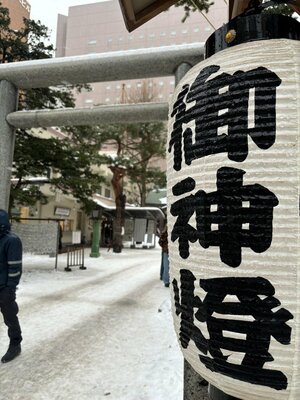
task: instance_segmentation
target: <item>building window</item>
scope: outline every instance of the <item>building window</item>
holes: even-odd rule
[[[160,35],[161,36],[166,36],[166,33],[165,32],[161,32]]]
[[[87,43],[90,45],[95,45],[97,42],[97,40],[91,40]]]
[[[199,28],[197,27],[198,28],[194,28],[193,31],[195,32],[199,32]]]
[[[184,34],[185,34],[189,31],[187,29],[183,29],[182,32]]]
[[[105,101],[105,102],[109,102],[110,100],[110,98],[106,98]]]
[[[174,80],[170,80],[170,85],[174,85],[175,83],[175,81]]]
[[[107,198],[110,198],[111,197],[111,193],[110,189],[105,188],[105,192],[104,196]]]
[[[91,99],[87,99],[86,98],[85,103],[93,103],[93,100]]]
[[[171,34],[171,36],[175,36],[176,35],[176,31],[172,31]]]

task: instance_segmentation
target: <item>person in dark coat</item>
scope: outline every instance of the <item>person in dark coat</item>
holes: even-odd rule
[[[5,323],[8,329],[8,334],[10,342],[6,353],[1,360],[4,363],[11,361],[21,353],[21,343],[22,339],[21,330],[17,314],[19,310],[16,301],[16,289],[21,277],[22,271],[22,243],[19,237],[10,231],[10,225],[8,215],[5,210],[0,209],[0,309]]]
[[[164,283],[165,287],[169,287],[169,258],[168,241],[168,237],[167,224],[160,235],[159,244],[162,249],[162,256],[163,268],[162,279]]]

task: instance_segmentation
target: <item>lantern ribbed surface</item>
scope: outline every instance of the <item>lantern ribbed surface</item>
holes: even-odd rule
[[[300,393],[299,321],[300,317],[299,222],[300,48],[300,42],[285,39],[245,43],[222,51],[193,67],[179,83],[170,104],[167,171],[168,181],[168,219],[171,292],[174,324],[184,357],[200,375],[225,393],[243,400],[299,400]]]

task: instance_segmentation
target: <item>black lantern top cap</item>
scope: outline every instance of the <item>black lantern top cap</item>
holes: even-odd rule
[[[213,33],[208,39],[205,44],[206,58],[207,58],[220,51],[234,46],[240,44],[253,41],[276,39],[283,39],[300,40],[300,24],[296,19],[278,14],[263,14],[258,14],[248,15],[242,14],[231,20]]]

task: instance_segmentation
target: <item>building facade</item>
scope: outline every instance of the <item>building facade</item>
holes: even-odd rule
[[[23,18],[29,18],[30,16],[30,12],[31,8],[30,3],[26,0],[1,0],[2,6],[8,8],[10,13],[11,22],[10,26],[12,29],[19,30],[23,25]]]
[[[184,16],[184,7],[173,7],[159,15],[134,31],[130,33],[126,30],[118,0],[105,1],[85,5],[70,7],[67,16],[59,15],[57,29],[56,56],[60,57],[129,50],[134,49],[200,42],[205,42],[208,37],[228,19],[228,5],[226,0],[215,0],[208,14],[198,12],[192,13],[185,23],[180,22]],[[119,81],[92,84],[92,92],[83,92],[77,99],[77,107],[89,107],[106,104],[113,104],[145,101],[168,101],[174,90],[175,81],[173,77],[143,81],[139,80],[123,82]]]
[[[221,24],[228,21],[228,5],[226,0],[215,0],[208,14],[194,13],[184,23],[180,22],[184,16],[184,9],[173,7],[159,15],[134,31],[130,33],[126,30],[118,0],[110,0],[103,2],[95,2],[91,4],[70,7],[67,15],[58,15],[56,47],[56,57],[62,57],[131,50],[135,49],[204,42]],[[175,81],[174,76],[144,80],[119,81],[92,83],[92,91],[84,91],[76,97],[77,107],[91,107],[106,104],[118,104],[122,103],[155,101],[159,102],[168,101],[175,88]],[[39,213],[42,218],[54,214],[57,206],[72,210],[69,215],[64,217],[65,221],[69,226],[64,227],[64,240],[70,241],[71,230],[79,229],[84,232],[84,236],[89,240],[91,233],[90,221],[79,214],[79,206],[73,198],[73,207],[63,195],[56,195],[47,206],[43,206]],[[102,185],[97,194],[96,202],[107,203],[107,207],[114,207],[113,191],[110,187],[111,173],[107,167],[106,170],[101,172],[107,181],[107,185]],[[113,148],[108,144],[101,150],[107,153],[114,152]],[[129,188],[124,189],[130,198]]]

